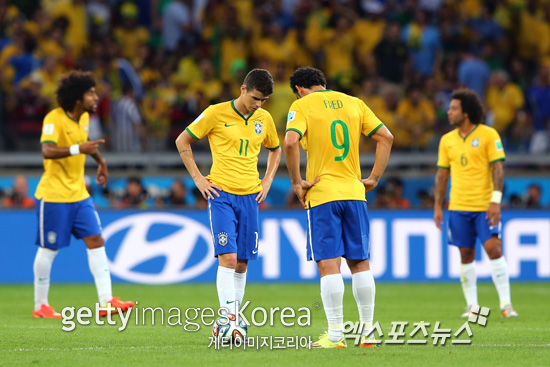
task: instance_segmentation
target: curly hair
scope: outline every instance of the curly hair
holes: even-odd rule
[[[326,86],[327,82],[325,77],[321,70],[315,68],[309,67],[299,67],[293,74],[290,78],[290,86],[294,94],[298,92],[296,86],[309,89],[314,86]]]
[[[256,90],[260,92],[265,96],[270,96],[273,92],[273,88],[274,82],[271,74],[267,70],[261,69],[252,69],[247,75],[244,80],[243,85],[245,85],[248,91]]]
[[[97,85],[91,72],[75,71],[71,71],[70,73],[62,78],[56,92],[58,105],[66,111],[72,111],[75,107],[77,101],[82,100],[85,93],[91,88]]]
[[[463,113],[468,114],[468,118],[472,123],[477,125],[483,122],[484,115],[483,111],[483,107],[481,102],[478,96],[475,91],[468,89],[465,88],[456,90],[452,94],[450,98],[460,100]]]

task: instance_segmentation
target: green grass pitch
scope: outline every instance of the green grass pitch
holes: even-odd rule
[[[478,287],[480,304],[491,309],[486,328],[472,323],[472,345],[432,345],[433,339],[428,335],[428,345],[395,345],[383,344],[376,349],[358,348],[351,345],[346,349],[329,350],[281,349],[216,350],[207,347],[212,328],[204,326],[199,332],[187,332],[180,326],[152,326],[150,316],[146,321],[146,326],[137,325],[131,317],[128,326],[122,333],[116,329],[122,325],[119,316],[114,316],[118,326],[78,325],[73,332],[61,331],[61,320],[32,319],[32,285],[0,285],[0,366],[106,366],[116,364],[123,366],[208,366],[216,365],[251,366],[344,366],[427,366],[547,366],[550,359],[550,288],[549,283],[512,283],[513,304],[521,316],[517,319],[502,319],[498,307],[497,295],[492,283],[480,283]],[[427,284],[401,284],[377,282],[375,318],[380,324],[384,334],[383,341],[389,339],[392,321],[408,321],[407,334],[414,329],[413,323],[423,321],[432,323],[427,332],[432,335],[436,321],[440,321],[443,328],[451,328],[453,334],[464,322],[460,317],[464,303],[459,283]],[[277,316],[275,326],[249,327],[249,336],[310,336],[314,339],[327,328],[323,310],[314,310],[314,303],[320,302],[319,285],[315,283],[301,284],[251,284],[247,286],[245,298],[252,301],[245,315],[256,307],[307,307],[311,309],[311,327],[284,327]],[[115,295],[127,300],[139,300],[138,307],[163,307],[167,313],[169,308],[209,307],[217,305],[215,284],[188,284],[165,286],[114,284]],[[59,312],[64,306],[91,307],[95,300],[95,288],[92,284],[76,285],[53,284],[50,293],[50,302]],[[345,321],[356,321],[357,309],[351,290],[351,283],[346,281]]]

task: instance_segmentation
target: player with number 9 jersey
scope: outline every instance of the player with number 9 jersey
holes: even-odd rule
[[[306,181],[312,181],[320,176],[320,181],[307,192],[305,201],[307,208],[314,207],[331,201],[346,200],[358,200],[365,201],[365,187],[359,180],[361,174],[359,156],[359,142],[362,134],[370,137],[384,125],[368,107],[359,99],[340,92],[329,90],[318,90],[294,102],[290,108],[286,131],[296,131],[302,137],[301,142],[303,148],[308,154],[306,173]]]

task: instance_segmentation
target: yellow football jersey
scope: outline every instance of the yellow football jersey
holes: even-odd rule
[[[86,157],[85,153],[62,158],[54,159],[44,159],[44,171],[35,193],[37,199],[43,199],[47,202],[71,203],[86,199],[89,195],[84,182],[84,168]],[[69,117],[67,113],[61,108],[56,108],[47,114],[43,123],[43,128],[40,143],[51,142],[55,144],[59,147],[69,147],[76,144],[82,144],[88,141],[89,121],[89,117],[88,113],[83,113],[78,122]]]
[[[269,150],[276,150],[280,145],[273,119],[267,111],[261,108],[257,110],[246,119],[235,107],[233,101],[230,101],[210,106],[185,129],[196,139],[199,140],[207,135],[210,145],[213,161],[210,173],[207,177],[211,182],[219,186],[222,190],[232,194],[245,195],[256,193],[262,190],[257,167],[259,154],[262,143]]]
[[[451,183],[449,210],[466,211],[487,211],[493,191],[492,170],[492,163],[506,158],[499,134],[494,128],[481,124],[475,127],[466,137],[461,137],[458,128],[446,134],[441,138],[439,146],[439,155],[437,165],[440,168],[450,169]]]
[[[359,99],[342,93],[329,90],[323,90],[314,92],[294,102],[290,108],[286,131],[296,131],[302,136],[301,143],[307,155],[306,181],[313,181],[320,176],[320,181],[307,192],[306,203],[308,207],[314,207],[328,202],[342,200],[358,200],[365,201],[365,187],[359,180],[361,174],[359,156],[359,145],[361,133],[371,137],[383,124],[367,106]]]

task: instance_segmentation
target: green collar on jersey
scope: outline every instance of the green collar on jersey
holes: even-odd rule
[[[467,138],[469,136],[478,128],[479,124],[477,124],[467,135],[463,137],[460,132],[461,131],[457,129],[458,131],[459,136],[463,139],[464,142]]]
[[[231,106],[236,113],[244,120],[246,125],[248,124],[248,120],[252,117],[252,115],[256,112],[254,111],[246,118],[237,110],[234,104],[235,99],[231,100]]]

